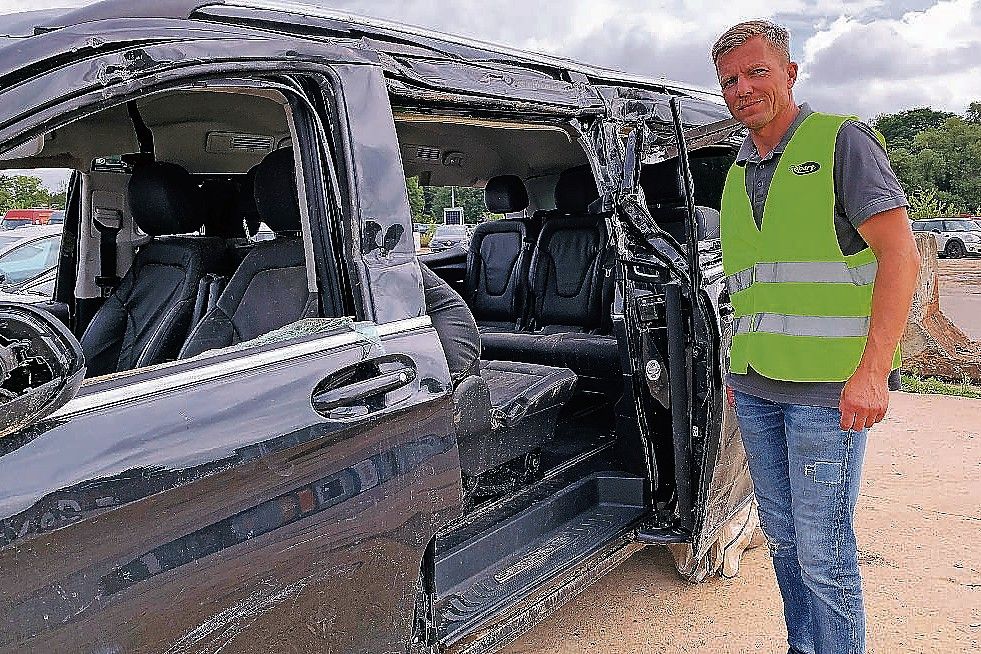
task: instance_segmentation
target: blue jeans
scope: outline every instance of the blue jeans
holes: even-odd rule
[[[774,568],[783,602],[791,654],[865,654],[865,620],[853,517],[859,489],[867,432],[842,432],[839,409],[776,403],[736,391],[736,411],[759,506],[760,523],[769,543]]]

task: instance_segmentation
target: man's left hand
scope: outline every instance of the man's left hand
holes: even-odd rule
[[[842,391],[839,406],[841,414],[840,428],[844,431],[859,431],[871,427],[883,419],[888,409],[889,398],[887,377],[869,371],[860,367],[846,383]]]

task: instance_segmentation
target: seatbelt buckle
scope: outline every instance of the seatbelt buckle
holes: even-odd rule
[[[99,275],[95,277],[95,284],[100,288],[102,297],[105,298],[110,296],[118,286],[120,282],[120,278],[114,275]]]

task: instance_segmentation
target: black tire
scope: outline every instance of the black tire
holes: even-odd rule
[[[958,240],[950,240],[946,245],[944,252],[946,257],[956,259],[963,258],[966,254],[966,249],[963,243]]]

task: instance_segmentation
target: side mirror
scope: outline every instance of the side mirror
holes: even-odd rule
[[[13,433],[51,414],[75,396],[85,376],[84,357],[78,342],[67,328],[51,314],[31,306],[22,304],[2,303],[0,307],[0,437]]]

